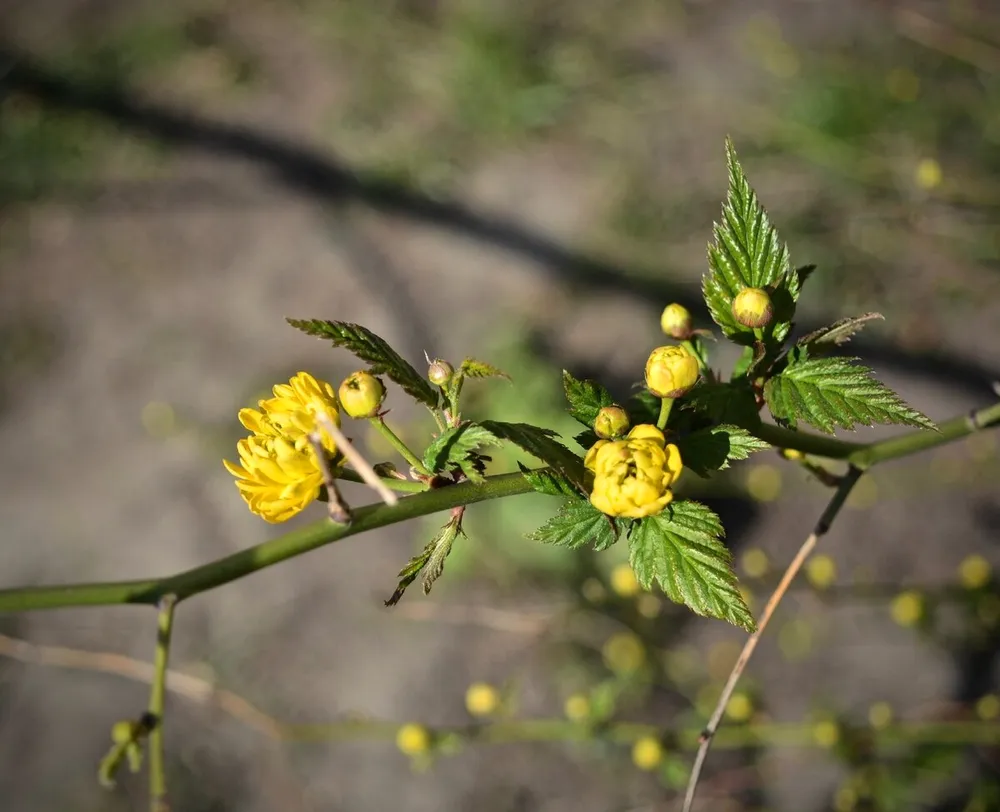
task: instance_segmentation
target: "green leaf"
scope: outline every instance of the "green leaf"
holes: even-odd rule
[[[589,501],[572,501],[566,503],[546,524],[529,534],[528,538],[550,544],[555,544],[572,548],[578,548],[585,545],[593,545],[595,550],[600,551],[608,548],[618,540],[617,530],[610,518],[596,509]]]
[[[731,378],[738,378],[747,374],[755,360],[755,348],[752,346],[745,346],[741,355],[734,366],[731,374]]]
[[[875,312],[870,312],[857,317],[850,317],[839,320],[833,324],[817,330],[802,337],[796,342],[796,346],[804,346],[812,350],[818,350],[826,346],[830,348],[844,344],[870,321],[885,319],[882,314]]]
[[[422,571],[424,572],[423,585],[424,594],[429,594],[435,581],[443,572],[445,561],[451,550],[454,542],[461,530],[459,522],[453,520],[443,527],[418,555],[412,558],[400,571],[398,575],[399,581],[396,589],[390,598],[384,602],[387,607],[397,604],[407,589]]]
[[[579,489],[566,477],[550,469],[530,469],[518,462],[518,467],[536,492],[550,495],[568,497],[576,499],[586,499],[587,495]]]
[[[597,441],[599,439],[596,433],[591,429],[586,429],[574,436],[574,442],[583,448],[589,450]]]
[[[745,378],[739,378],[730,382],[698,385],[685,396],[683,402],[687,408],[692,408],[703,413],[713,424],[724,423],[733,424],[753,430],[761,421],[751,383]]]
[[[585,426],[592,427],[600,409],[614,404],[613,398],[606,388],[596,382],[588,380],[579,380],[573,377],[568,371],[563,370],[563,383],[566,396],[569,406],[569,414]]]
[[[769,444],[742,428],[732,425],[723,424],[693,432],[676,440],[684,467],[703,477],[714,471],[728,468],[731,460],[746,460],[751,453],[769,448]]]
[[[430,470],[435,473],[446,472],[453,467],[460,467],[464,469],[464,464],[469,460],[470,454],[480,447],[500,445],[500,440],[484,427],[473,422],[464,422],[460,426],[448,428],[432,441],[425,451],[422,462]]]
[[[633,530],[629,538],[630,563],[640,584],[648,590],[656,580],[670,600],[684,604],[700,615],[724,619],[750,632],[755,631],[756,625],[739,589],[737,578],[731,566],[732,555],[720,540],[724,533],[719,517],[706,506],[694,501],[673,502],[663,513],[642,520]]]
[[[286,319],[290,325],[309,335],[330,340],[336,347],[343,347],[368,364],[371,374],[384,374],[417,400],[435,409],[438,405],[438,395],[433,386],[381,338],[363,326],[345,322],[331,321]]]
[[[839,357],[811,359],[790,363],[781,374],[772,378],[765,384],[764,395],[771,412],[776,419],[794,426],[800,418],[821,431],[832,434],[837,426],[850,430],[857,424],[872,426],[877,423],[902,424],[937,430],[935,424],[924,415],[908,406],[896,393],[874,378],[872,370],[855,362],[856,358]]]
[[[631,395],[626,405],[626,409],[632,425],[656,423],[660,412],[661,400],[650,393],[645,387],[645,382],[636,385],[641,388]]]
[[[511,379],[509,375],[493,365],[471,358],[466,358],[462,363],[459,369],[459,373],[463,376],[469,378],[483,378],[498,377],[510,381]]]
[[[723,206],[721,222],[714,224],[714,242],[708,246],[709,272],[703,279],[703,293],[713,319],[727,336],[744,344],[753,339],[752,331],[738,323],[732,315],[731,306],[736,294],[745,287],[768,288],[775,308],[775,317],[769,332],[779,344],[787,335],[800,287],[800,275],[791,269],[787,247],[782,243],[744,173],[731,141],[727,139],[726,144],[729,184],[727,198]]]
[[[510,423],[489,420],[482,421],[481,425],[496,436],[513,443],[548,465],[555,471],[568,479],[579,487],[589,491],[586,485],[586,475],[582,459],[559,442],[557,433],[551,430],[521,423]]]

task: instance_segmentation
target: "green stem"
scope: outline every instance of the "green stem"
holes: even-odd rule
[[[674,398],[662,398],[659,415],[656,425],[661,431],[665,429],[667,424],[672,407],[674,402]]]
[[[174,612],[177,601],[176,595],[166,594],[159,601],[156,644],[154,660],[154,672],[148,709],[155,722],[149,734],[149,780],[151,812],[164,812],[168,810],[166,785],[163,735],[165,704],[166,681]]]
[[[419,493],[428,490],[428,485],[424,483],[411,480],[407,480],[397,479],[393,477],[380,477],[380,480],[390,489],[404,493]],[[336,472],[336,478],[357,483],[366,484],[363,478],[354,470],[344,468]]]
[[[382,417],[373,417],[368,420],[411,466],[420,473],[427,476],[431,476],[432,472],[427,469],[417,457],[388,426]]]
[[[0,590],[0,613],[65,607],[128,604],[157,604],[164,595],[174,594],[179,601],[225,584],[318,548],[367,531],[463,505],[531,492],[533,487],[520,472],[489,476],[483,483],[467,482],[432,489],[402,499],[394,506],[377,503],[357,508],[349,525],[340,525],[324,520],[167,578],[20,588]]]

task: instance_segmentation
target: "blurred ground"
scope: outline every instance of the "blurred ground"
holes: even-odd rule
[[[220,462],[241,434],[234,413],[272,383],[301,368],[339,381],[356,363],[285,326],[284,316],[348,319],[370,326],[409,357],[478,355],[509,369],[516,383],[482,391],[480,409],[513,420],[539,416],[560,429],[558,369],[595,374],[625,390],[658,340],[657,313],[668,300],[695,303],[710,229],[725,188],[723,137],[732,134],[749,175],[797,262],[820,264],[803,300],[809,326],[875,308],[888,316],[857,347],[912,404],[938,420],[989,401],[989,381],[1000,376],[1000,181],[1000,24],[989,3],[660,2],[512,4],[423,0],[366,2],[10,2],[0,6],[0,200],[0,441],[5,461],[0,502],[0,582],[6,585],[170,574],[274,535],[245,510]],[[624,718],[697,727],[736,654],[738,631],[664,607],[649,619],[628,599],[595,592],[623,551],[588,557],[536,549],[517,539],[552,508],[541,496],[470,509],[470,540],[430,598],[409,594],[394,612],[381,608],[398,570],[434,523],[392,528],[319,551],[183,605],[173,663],[198,669],[286,721],[323,722],[354,712],[397,722],[464,723],[463,690],[472,680],[517,681],[522,714],[560,716],[565,695],[607,677],[594,649],[621,623],[641,633],[654,674],[620,703]],[[810,723],[827,711],[866,725],[869,705],[887,699],[904,719],[964,718],[979,697],[996,690],[997,618],[979,604],[949,603],[936,629],[920,633],[892,622],[888,600],[901,588],[947,586],[972,552],[999,566],[1000,482],[995,439],[981,438],[878,471],[825,542],[846,591],[828,599],[807,589],[793,595],[749,672],[756,703],[771,720]],[[277,745],[232,719],[178,699],[171,708],[169,740],[176,810],[666,810],[677,789],[636,771],[622,749],[544,743],[472,748],[415,774],[389,741]],[[4,810],[139,809],[142,787],[128,778],[110,795],[93,780],[112,722],[142,707],[145,687],[97,675],[0,662],[0,793]],[[955,746],[897,751],[863,763],[814,747],[713,754],[702,809],[850,810],[849,781],[861,771],[885,791],[855,794],[856,809],[990,809],[998,787],[996,750]],[[808,531],[826,496],[787,463],[760,460],[705,495],[724,516],[735,550],[762,550],[781,568]],[[35,641],[148,657],[152,644],[149,612],[119,608],[5,617],[2,631]],[[476,606],[544,615],[544,634],[484,621]],[[415,438],[430,430],[397,394],[391,403]]]

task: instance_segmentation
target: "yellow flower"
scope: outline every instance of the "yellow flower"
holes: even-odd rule
[[[773,315],[773,306],[769,295],[764,289],[747,287],[741,290],[734,298],[732,304],[732,313],[737,322],[746,327],[755,328],[761,328],[769,324]]]
[[[318,497],[324,479],[309,438],[310,434],[318,431],[324,448],[335,459],[337,452],[335,441],[317,418],[323,417],[339,427],[340,417],[336,395],[330,383],[318,381],[308,373],[300,372],[287,383],[273,386],[273,398],[259,401],[260,410],[246,408],[239,411],[239,420],[252,434],[238,442],[239,465],[224,461],[225,468],[237,479],[237,487],[252,512],[273,523],[286,521],[297,514]]]
[[[416,756],[427,752],[431,744],[431,737],[429,731],[422,725],[414,723],[409,723],[400,727],[397,732],[396,743],[399,750],[408,756]]]
[[[676,445],[666,443],[663,433],[651,424],[643,424],[633,428],[625,438],[616,441],[600,440],[589,450],[585,458],[585,466],[595,473],[595,479],[590,501],[599,510],[607,515],[640,518],[657,514],[671,502],[673,497],[671,486],[676,482],[682,471],[682,461]]]
[[[662,746],[658,740],[650,736],[646,736],[639,739],[634,743],[632,751],[632,758],[633,762],[639,769],[647,771],[655,769],[660,763],[663,757],[663,751]]]
[[[694,386],[698,379],[700,372],[698,360],[682,345],[670,345],[654,349],[648,358],[645,370],[645,380],[647,387],[652,394],[661,398],[678,398]]]
[[[291,378],[288,384],[278,384],[273,387],[274,398],[258,402],[263,414],[279,434],[301,449],[309,446],[308,435],[319,430],[323,445],[331,454],[336,452],[335,440],[323,428],[317,418],[324,417],[339,427],[340,419],[338,400],[333,386],[325,381],[319,381],[307,372],[300,372]],[[241,411],[241,422],[256,433],[262,433],[244,421]]]
[[[473,683],[467,690],[465,700],[467,711],[474,716],[488,716],[493,714],[498,708],[500,704],[500,695],[494,687],[486,683]]]
[[[323,478],[311,447],[297,448],[285,437],[255,435],[239,440],[238,447],[240,466],[224,460],[225,467],[237,480],[237,487],[252,512],[271,523],[284,522],[301,512],[307,505],[318,497]]]

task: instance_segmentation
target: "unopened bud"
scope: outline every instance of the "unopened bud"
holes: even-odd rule
[[[663,331],[666,335],[678,340],[686,340],[692,336],[692,319],[688,310],[682,305],[675,303],[671,303],[663,310],[660,323]]]
[[[454,369],[451,364],[444,360],[437,359],[429,365],[427,376],[429,381],[438,386],[445,386],[451,379],[454,374]]]
[[[698,379],[700,372],[698,360],[685,348],[679,345],[671,345],[655,349],[649,356],[645,370],[645,378],[646,386],[653,395],[662,398],[678,398],[694,386]]]
[[[627,412],[621,406],[608,406],[600,409],[594,423],[594,431],[601,439],[612,439],[622,436],[628,431],[630,424]]]
[[[359,419],[374,417],[377,413],[386,395],[385,387],[380,379],[366,371],[357,371],[344,380],[339,387],[338,394],[342,406],[346,414],[352,418]]]
[[[773,315],[773,308],[770,296],[766,291],[758,288],[745,288],[737,294],[732,303],[732,313],[737,322],[746,327],[753,328],[762,328],[769,324]]]

